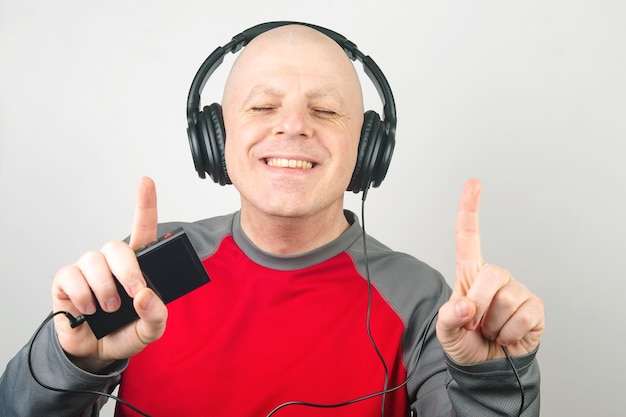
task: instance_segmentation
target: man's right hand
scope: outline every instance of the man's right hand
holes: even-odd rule
[[[137,353],[150,343],[160,338],[164,331],[167,317],[167,308],[153,291],[147,287],[139,266],[134,251],[156,239],[158,221],[156,191],[154,183],[150,178],[145,177],[140,180],[138,187],[135,215],[129,244],[119,241],[108,242],[100,251],[86,252],[75,264],[62,267],[54,277],[52,288],[53,311],[67,311],[76,316],[95,313],[96,302],[107,312],[117,311],[121,303],[114,280],[116,277],[133,300],[133,305],[140,319],[99,340],[94,335],[86,323],[73,329],[69,325],[67,318],[61,315],[55,317],[55,325],[61,346],[75,364],[89,372],[98,372],[116,360],[129,358]]]

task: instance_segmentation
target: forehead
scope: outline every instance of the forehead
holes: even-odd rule
[[[304,78],[318,83],[317,89],[333,86],[339,90],[354,91],[360,95],[360,84],[354,65],[342,48],[333,40],[314,29],[300,25],[290,25],[273,29],[258,36],[254,39],[244,48],[236,59],[228,77],[224,92],[225,96],[230,90],[235,90],[246,86],[250,89],[261,84],[265,84],[272,79],[281,79],[288,83],[290,79],[300,80]]]

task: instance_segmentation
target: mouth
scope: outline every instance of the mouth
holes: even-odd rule
[[[296,159],[276,158],[266,158],[266,164],[271,167],[288,168],[306,170],[312,169],[316,165],[310,161]]]

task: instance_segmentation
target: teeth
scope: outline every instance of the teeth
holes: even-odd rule
[[[268,165],[274,167],[290,168],[307,169],[311,169],[313,166],[312,162],[308,161],[280,158],[270,158],[266,160]]]

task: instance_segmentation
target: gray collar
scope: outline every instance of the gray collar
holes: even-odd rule
[[[265,267],[277,270],[297,270],[315,265],[325,261],[348,249],[357,239],[361,238],[362,230],[357,217],[354,213],[348,210],[344,210],[344,214],[350,225],[348,229],[336,239],[316,249],[302,254],[281,256],[266,252],[257,247],[246,235],[241,227],[240,220],[240,211],[236,212],[233,220],[232,231],[234,240],[241,250],[254,262]]]

